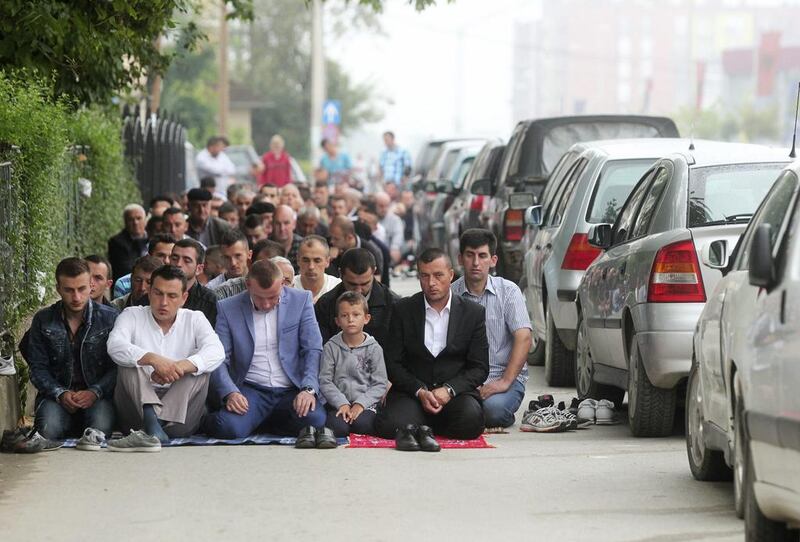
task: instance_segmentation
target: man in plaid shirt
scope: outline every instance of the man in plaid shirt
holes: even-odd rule
[[[383,134],[383,138],[386,148],[380,155],[380,165],[384,183],[387,185],[391,182],[398,187],[400,186],[406,170],[411,168],[412,164],[411,157],[408,151],[397,146],[395,142],[394,132],[388,131]]]

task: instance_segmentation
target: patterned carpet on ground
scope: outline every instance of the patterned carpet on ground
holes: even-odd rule
[[[163,446],[182,446],[193,445],[197,446],[220,445],[282,445],[293,446],[297,438],[265,434],[257,434],[243,438],[231,440],[216,439],[202,435],[195,435],[185,438],[175,438]],[[69,439],[64,442],[64,448],[71,448],[77,445],[78,439]],[[348,438],[337,439],[339,445],[346,445],[348,442]],[[115,435],[116,438],[122,435]]]
[[[441,437],[434,437],[443,449],[471,449],[494,448],[494,446],[486,441],[485,436],[481,435],[479,438],[471,440],[463,440],[449,439]],[[395,448],[395,441],[371,436],[355,434],[351,434],[348,448]]]

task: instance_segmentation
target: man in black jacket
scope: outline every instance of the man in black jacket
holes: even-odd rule
[[[199,188],[193,188],[187,194],[189,210],[189,226],[187,231],[187,235],[200,242],[203,246],[208,247],[219,244],[223,233],[231,228],[224,220],[211,216],[211,203],[212,195],[206,190]]]
[[[147,238],[145,230],[146,223],[144,209],[139,204],[130,204],[124,208],[123,215],[125,226],[122,231],[110,238],[108,242],[108,257],[113,273],[114,282],[121,277],[130,273],[136,259],[147,254]]]
[[[336,301],[343,292],[350,291],[360,293],[366,297],[371,318],[364,328],[365,332],[374,337],[385,350],[388,345],[388,336],[395,305],[400,298],[386,286],[375,279],[376,267],[374,256],[365,248],[354,248],[346,251],[341,257],[339,273],[343,281],[333,289],[320,297],[315,306],[315,312],[322,336],[323,344],[340,331],[335,321],[336,313]]]
[[[418,262],[418,272],[422,292],[401,300],[396,306],[389,337],[389,347],[383,349],[389,378],[392,384],[385,406],[379,413],[375,423],[376,432],[383,438],[395,438],[397,431],[410,425],[431,427],[436,434],[459,439],[475,439],[484,431],[484,419],[478,388],[488,377],[488,344],[485,326],[485,311],[483,307],[462,297],[452,295],[449,287],[454,273],[448,257],[442,250],[433,248],[420,255]]]

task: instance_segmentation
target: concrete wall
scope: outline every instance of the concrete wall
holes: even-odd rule
[[[20,415],[19,410],[19,399],[17,379],[17,375],[12,376],[0,376],[0,433],[5,430],[15,428]]]

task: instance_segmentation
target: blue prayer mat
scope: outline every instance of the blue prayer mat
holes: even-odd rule
[[[203,446],[222,444],[223,445],[238,445],[243,444],[266,445],[272,444],[293,446],[296,441],[295,437],[280,436],[267,434],[256,434],[244,438],[228,440],[211,438],[205,435],[194,435],[190,437],[180,438],[172,438],[168,444],[162,444],[165,447],[192,445]],[[77,444],[79,439],[66,439],[63,445],[64,448],[74,448]],[[336,440],[339,446],[349,444],[349,438],[340,438]],[[122,435],[115,435],[115,439]]]

